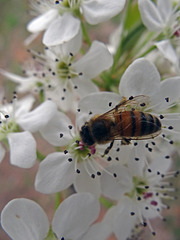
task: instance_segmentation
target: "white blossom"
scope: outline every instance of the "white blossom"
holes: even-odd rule
[[[102,194],[109,198],[117,201],[117,205],[109,209],[108,214],[105,220],[100,224],[108,224],[112,227],[110,232],[114,233],[118,239],[123,240],[130,238],[132,233],[136,234],[136,232],[132,232],[139,223],[142,227],[148,225],[148,226],[154,236],[155,232],[151,225],[150,220],[156,217],[158,217],[163,220],[164,219],[161,214],[162,210],[169,207],[163,203],[163,199],[175,199],[167,194],[175,190],[167,180],[171,177],[177,176],[178,172],[168,172],[169,169],[172,163],[171,159],[162,159],[157,151],[152,158],[149,163],[151,170],[150,172],[144,165],[144,167],[138,162],[132,161],[125,165],[117,164],[116,165],[107,167],[107,170],[113,172],[116,168],[117,175],[117,179],[111,179],[104,171],[101,178]]]
[[[70,40],[77,35],[80,29],[80,22],[79,18],[82,13],[87,22],[93,25],[103,22],[111,18],[119,13],[124,7],[126,1],[124,0],[103,1],[99,0],[95,0],[88,1],[84,0],[80,1],[68,0],[70,1],[42,1],[37,3],[34,1],[31,2],[31,6],[33,11],[33,15],[35,12],[37,16],[28,23],[27,27],[28,31],[32,32],[36,36],[39,31],[46,30],[43,39],[43,43],[48,46],[52,46],[64,43]],[[29,39],[25,42],[29,43]]]
[[[100,194],[100,184],[99,180],[101,175],[102,169],[110,162],[112,157],[108,156],[102,157],[107,146],[107,145],[86,146],[81,140],[79,132],[82,126],[84,117],[88,117],[79,111],[75,125],[74,127],[70,120],[63,112],[59,112],[54,116],[49,124],[45,127],[40,130],[42,136],[51,144],[55,146],[63,147],[64,152],[54,152],[50,154],[40,163],[38,171],[36,176],[35,183],[35,187],[37,191],[44,193],[52,193],[61,191],[67,188],[73,184],[77,192],[87,191],[92,193],[97,196],[101,195]],[[88,115],[92,116],[91,115],[91,107],[89,109]],[[102,93],[102,99],[105,99],[106,95],[105,94],[104,98]],[[106,108],[110,108],[107,103]],[[111,174],[111,177],[115,177],[115,175]],[[114,95],[113,93],[109,93],[110,95]],[[85,106],[88,108],[89,104]],[[116,144],[114,148],[117,148]],[[112,149],[112,154],[114,153]]]
[[[35,58],[31,64],[25,68],[25,73],[28,77],[22,77],[1,69],[0,73],[18,84],[17,89],[18,92],[24,92],[33,90],[36,93],[43,94],[45,99],[52,99],[63,111],[72,110],[74,111],[77,107],[77,103],[79,99],[85,96],[89,93],[98,91],[98,88],[91,80],[97,76],[102,72],[110,68],[113,62],[113,59],[106,46],[102,43],[98,41],[94,41],[90,49],[85,55],[78,59],[75,57],[81,46],[81,32],[74,39],[67,43],[60,46],[53,47],[49,49],[46,48],[44,54],[37,53],[33,51],[30,51]]]
[[[178,9],[180,5],[180,3],[176,3],[175,7],[173,7],[173,4],[171,0],[157,0],[157,4],[154,3],[150,0],[139,0],[138,2],[139,8],[141,15],[142,20],[144,24],[150,31],[155,32],[159,35],[155,44],[159,50],[163,55],[166,58],[175,65],[178,70],[179,64],[179,57],[176,48],[180,44],[180,40],[178,32],[179,32],[179,20],[180,12]]]
[[[20,240],[24,239],[31,240],[55,239],[57,238],[63,240],[69,239],[78,240],[83,240],[83,236],[88,230],[91,225],[97,218],[99,214],[100,208],[98,200],[94,198],[94,196],[89,193],[79,193],[72,195],[63,201],[57,209],[53,218],[52,223],[52,231],[51,231],[49,222],[46,214],[42,208],[35,202],[31,200],[23,198],[15,199],[10,201],[4,208],[1,213],[1,224],[3,228],[13,240]],[[92,233],[91,235],[92,239],[94,236]]]
[[[45,102],[41,105],[35,109],[33,111],[29,112],[33,104],[34,100],[33,96],[28,96],[23,98],[19,100],[16,99],[16,94],[11,103],[7,103],[6,100],[2,100],[2,104],[0,107],[0,142],[6,145],[10,152],[10,161],[13,165],[24,168],[29,168],[33,166],[36,160],[36,142],[31,132],[36,132],[42,127],[50,120],[52,116],[55,111],[56,107],[53,103],[49,101]],[[5,154],[5,149],[1,144],[0,160],[2,161]],[[47,111],[51,114],[47,116]]]

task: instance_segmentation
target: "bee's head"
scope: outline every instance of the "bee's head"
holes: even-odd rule
[[[94,144],[95,143],[91,134],[91,133],[88,123],[86,122],[82,127],[80,131],[80,136],[82,141],[85,145],[90,146]]]

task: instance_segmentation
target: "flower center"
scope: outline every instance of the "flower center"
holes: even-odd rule
[[[0,141],[2,141],[6,139],[7,138],[7,134],[13,132],[18,132],[19,129],[17,124],[11,119],[10,120],[10,116],[8,114],[4,114],[4,113],[0,111]]]
[[[77,163],[79,163],[85,160],[87,159],[85,158],[89,158],[92,155],[94,155],[96,151],[95,146],[86,146],[80,139],[76,137],[77,138],[73,139],[72,143],[70,145],[69,152],[77,159]]]
[[[68,58],[58,62],[56,68],[57,74],[60,79],[65,83],[66,81],[79,76],[83,74],[81,73],[79,73],[75,71],[76,70],[72,68],[72,63],[71,63],[73,56],[73,55],[71,52],[70,55]]]
[[[146,185],[147,187],[146,182],[144,179],[143,179],[139,177],[135,176],[134,176],[132,180],[133,184],[133,187],[131,191],[126,193],[125,195],[131,198],[145,196],[143,195],[147,192]]]
[[[59,5],[60,10],[59,8],[60,13],[64,14],[62,13],[70,11],[72,12],[76,15],[80,14],[79,13],[79,11],[80,5],[82,0],[56,0],[55,3],[57,5]]]

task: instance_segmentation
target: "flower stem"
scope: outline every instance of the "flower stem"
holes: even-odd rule
[[[87,43],[90,48],[91,45],[91,41],[88,34],[85,26],[83,22],[83,20],[81,20],[81,26],[83,34],[84,39]]]
[[[37,153],[37,157],[40,162],[43,160],[45,159],[43,158],[47,157],[41,153],[37,150],[36,155]]]

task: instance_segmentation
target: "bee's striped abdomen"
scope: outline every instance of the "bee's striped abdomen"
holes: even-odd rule
[[[160,120],[156,117],[148,113],[141,112],[137,111],[123,111],[125,112],[120,112],[118,117],[116,117],[116,121],[118,130],[120,135],[124,137],[139,137],[149,135],[159,131],[161,128],[161,124]]]

